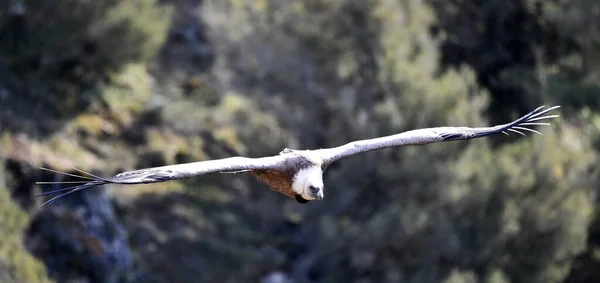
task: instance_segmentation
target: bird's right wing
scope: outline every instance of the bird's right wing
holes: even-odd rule
[[[480,127],[476,128],[464,127],[440,127],[419,129],[408,131],[393,135],[351,142],[344,145],[332,148],[321,149],[315,151],[323,161],[323,166],[326,167],[332,163],[345,157],[370,151],[391,147],[410,145],[420,145],[432,143],[479,138],[495,134],[512,132],[525,135],[522,131],[527,131],[536,133],[542,135],[538,131],[528,128],[532,126],[538,126],[551,125],[542,121],[549,119],[559,117],[559,115],[545,115],[561,106],[555,106],[545,109],[541,106],[529,113],[509,123],[491,127]]]
[[[105,178],[74,168],[83,175],[77,175],[41,167],[40,169],[60,174],[85,179],[82,181],[60,182],[38,182],[35,184],[60,184],[75,183],[80,184],[70,187],[51,191],[40,194],[35,197],[61,193],[42,204],[42,207],[49,205],[61,198],[73,193],[100,185],[107,184],[140,184],[160,182],[179,179],[185,179],[205,174],[218,172],[227,173],[260,169],[285,170],[287,162],[294,158],[294,156],[282,155],[258,158],[234,157],[221,159],[155,167],[123,172],[111,177]]]

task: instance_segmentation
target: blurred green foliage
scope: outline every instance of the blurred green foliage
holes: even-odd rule
[[[178,1],[174,12],[155,1],[113,1],[66,1],[50,7],[43,1],[25,1],[24,28],[16,47],[0,42],[1,62],[17,84],[44,90],[31,98],[55,105],[58,112],[47,118],[73,116],[45,142],[10,137],[11,153],[32,164],[47,163],[59,167],[64,159],[84,169],[98,168],[111,176],[115,171],[237,155],[259,156],[276,154],[283,147],[304,149],[337,146],[349,141],[386,135],[416,128],[450,125],[481,126],[511,120],[541,104],[561,104],[561,118],[542,130],[545,136],[497,136],[477,140],[382,150],[346,159],[330,167],[325,175],[325,200],[300,206],[244,175],[213,175],[164,186],[153,195],[146,190],[138,195],[125,192],[137,188],[120,188],[114,192],[141,273],[150,273],[157,282],[224,282],[257,281],[272,272],[281,271],[300,282],[596,282],[600,274],[592,271],[598,262],[597,169],[600,129],[597,49],[600,37],[597,28],[599,5],[593,0],[428,1],[322,1]],[[0,10],[0,27],[16,17]],[[3,119],[19,126],[24,122],[6,113]],[[0,79],[0,85],[11,87],[14,81]],[[17,108],[20,100],[12,97],[6,100]],[[14,93],[28,93],[19,88],[9,88]],[[25,155],[18,148],[36,149]]]
[[[506,119],[506,108],[524,110],[551,98],[566,106],[598,108],[598,56],[596,51],[600,43],[599,17],[600,5],[596,0],[561,0],[543,1],[533,0],[487,1],[460,0],[451,2],[434,0],[428,0],[434,9],[437,21],[433,29],[443,38],[442,47],[442,64],[447,67],[466,63],[476,70],[479,83],[491,91],[494,97],[489,109],[494,112],[496,119]]]
[[[70,118],[81,112],[98,97],[102,90],[98,89],[102,84],[113,79],[113,73],[120,71],[131,63],[144,62],[151,59],[161,47],[166,37],[170,22],[172,10],[169,6],[161,5],[155,0],[145,0],[123,1],[116,0],[100,1],[90,1],[68,0],[57,3],[35,0],[9,1],[0,7],[0,36],[3,40],[0,46],[0,66],[4,68],[10,77],[3,80],[9,89],[19,94],[20,104],[14,103],[14,115],[30,116],[35,118],[54,119],[64,117]]]
[[[33,283],[52,282],[48,277],[44,265],[32,256],[23,244],[24,234],[30,218],[17,204],[12,201],[3,176],[5,174],[0,174],[0,215],[1,237],[2,241],[0,245],[0,282],[13,283],[29,282]],[[1,169],[0,173],[4,173]]]

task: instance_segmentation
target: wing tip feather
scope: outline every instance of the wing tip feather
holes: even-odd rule
[[[60,199],[78,191],[102,185],[110,182],[108,179],[100,177],[80,169],[72,167],[72,169],[83,175],[79,175],[39,166],[38,169],[62,175],[81,179],[78,181],[39,181],[34,184],[41,185],[48,185],[71,184],[80,184],[78,185],[72,186],[65,188],[61,188],[41,193],[34,196],[34,198],[38,198],[50,195],[59,194],[47,200],[40,205],[40,208],[48,207]]]

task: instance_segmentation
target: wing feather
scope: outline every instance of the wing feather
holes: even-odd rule
[[[237,157],[233,157],[221,159],[155,167],[123,172],[111,177],[103,178],[75,168],[73,169],[78,171],[84,175],[77,175],[41,167],[40,169],[73,177],[77,177],[88,181],[83,184],[65,188],[54,190],[37,195],[37,197],[60,193],[60,194],[48,200],[42,204],[42,207],[49,205],[62,198],[73,193],[100,185],[109,184],[142,184],[160,182],[179,179],[185,179],[205,174],[219,172],[226,173],[260,169],[285,170],[289,160],[293,159],[293,156],[285,155],[257,158]],[[74,182],[37,182],[37,184],[61,183],[65,184]]]
[[[348,143],[338,147],[318,150],[314,151],[323,159],[323,166],[325,167],[334,162],[345,157],[352,155],[374,150],[391,147],[409,145],[420,145],[424,144],[457,140],[464,140],[483,137],[499,133],[503,133],[508,135],[508,132],[514,132],[522,135],[526,135],[518,130],[523,130],[542,134],[539,132],[525,127],[528,126],[538,126],[551,125],[548,123],[541,123],[536,121],[544,120],[559,117],[559,115],[544,115],[561,106],[555,106],[545,109],[541,106],[531,112],[510,123],[505,124],[492,127],[480,127],[476,128],[464,127],[440,127],[419,129],[408,131],[393,135],[371,139],[361,140]]]

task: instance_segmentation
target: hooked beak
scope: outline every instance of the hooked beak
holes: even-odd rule
[[[309,186],[310,191],[309,192],[311,197],[316,200],[320,200],[323,199],[324,196],[323,189],[315,186],[310,185],[312,186]]]
[[[322,200],[324,196],[323,191],[324,190],[320,190],[316,193],[312,195],[314,196],[316,200]]]

